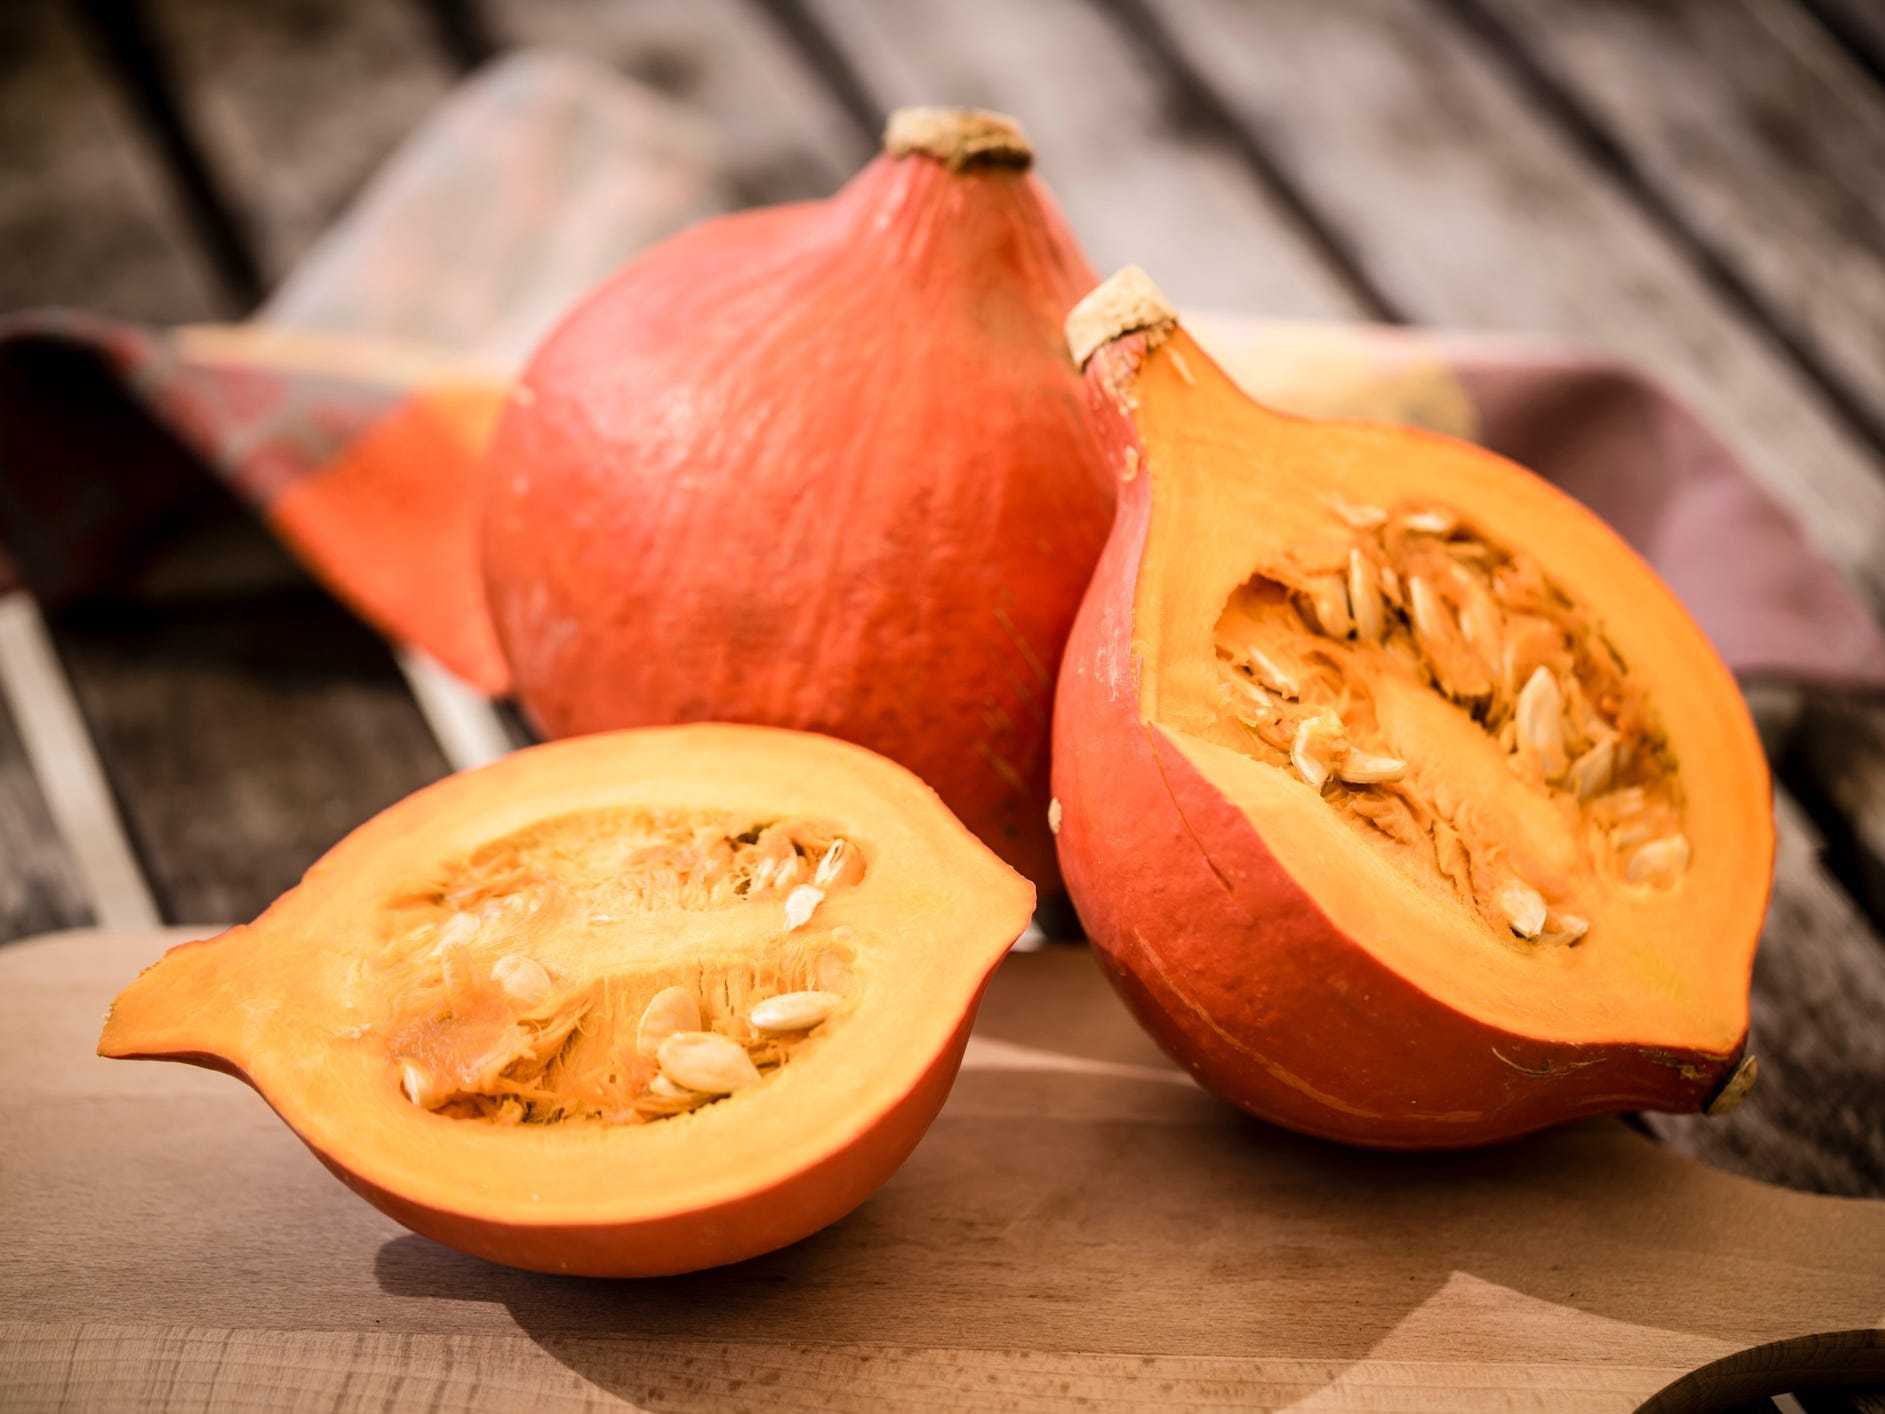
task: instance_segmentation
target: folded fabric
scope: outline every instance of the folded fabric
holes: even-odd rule
[[[606,70],[571,57],[522,53],[469,82],[391,161],[351,212],[250,324],[155,332],[70,312],[35,312],[0,321],[0,589],[22,584],[52,602],[122,580],[157,549],[212,476],[234,489],[335,594],[390,638],[423,651],[489,695],[506,691],[506,672],[484,607],[477,555],[481,451],[527,352],[579,295],[647,243],[718,207],[712,154],[686,114]],[[1611,360],[1534,341],[1361,326],[1309,326],[1209,314],[1187,318],[1199,338],[1253,394],[1293,411],[1399,420],[1479,441],[1539,471],[1609,520],[1677,591],[1738,673],[1885,688],[1885,640],[1860,602],[1721,441],[1654,381]]]

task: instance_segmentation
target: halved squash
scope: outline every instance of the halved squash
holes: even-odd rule
[[[1316,1134],[1381,1146],[1457,1146],[1493,1140],[1580,1115],[1637,1108],[1692,1110],[1733,1102],[1753,1077],[1743,1060],[1751,966],[1771,879],[1774,840],[1769,775],[1735,681],[1673,595],[1604,523],[1541,479],[1479,448],[1409,428],[1284,416],[1246,398],[1189,336],[1143,275],[1128,270],[1077,307],[1068,330],[1122,485],[1121,509],[1064,658],[1056,716],[1054,778],[1061,864],[1074,902],[1111,975],[1150,1031],[1207,1085],[1261,1116]]]
[[[597,1275],[665,1275],[737,1260],[786,1245],[845,1215],[890,1175],[933,1120],[954,1078],[985,980],[1029,920],[1033,889],[978,842],[913,774],[862,748],[807,734],[758,727],[711,725],[608,733],[535,748],[421,791],[354,831],[255,923],[173,949],[117,998],[100,1042],[101,1055],[187,1060],[245,1078],[347,1186],[411,1229],[481,1256],[535,1270]]]

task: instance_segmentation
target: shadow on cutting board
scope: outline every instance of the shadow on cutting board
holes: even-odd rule
[[[1702,1169],[1613,1122],[1593,1122],[1487,1150],[1443,1155],[1375,1155],[1311,1140],[1255,1122],[1190,1086],[1127,1021],[1084,950],[1054,950],[1009,961],[989,993],[969,1061],[940,1120],[896,1178],[848,1219],[786,1250],[713,1272],[629,1283],[511,1272],[407,1235],[380,1247],[375,1275],[388,1295],[502,1302],[519,1328],[581,1377],[645,1408],[714,1408],[727,1397],[727,1360],[764,1370],[758,1347],[821,1347],[841,1362],[888,1350],[1066,1352],[1312,1361],[1328,1383],[1381,1347],[1383,1358],[1554,1364],[1624,1361],[1631,1341],[1653,1356],[1658,1331],[1739,1347],[1813,1328],[1789,1317],[1790,1281],[1819,1299],[1844,1280],[1864,1305],[1866,1252],[1885,1252],[1885,1206],[1792,1195]],[[1824,1253],[1845,1250],[1849,1272]]]

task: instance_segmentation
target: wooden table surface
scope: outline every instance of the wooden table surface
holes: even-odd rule
[[[1261,1126],[1198,1090],[1133,1026],[1084,948],[1011,956],[991,986],[963,1074],[937,1123],[905,1167],[859,1211],[820,1235],[765,1258],[685,1278],[619,1283],[513,1272],[405,1233],[334,1180],[250,1091],[228,1077],[178,1066],[70,1059],[39,1085],[0,1093],[0,1126],[12,1137],[0,1180],[0,1208],[19,1215],[0,1264],[0,1387],[13,1410],[118,1400],[246,1410],[391,1403],[440,1411],[612,1407],[619,1397],[658,1410],[1275,1406],[1419,1411],[1709,1409],[1747,1393],[1864,1372],[1885,1379],[1885,1202],[1809,1195],[1728,1176],[1677,1155],[1612,1119],[1485,1151],[1442,1156],[1370,1155]],[[111,995],[175,936],[79,932],[0,951],[0,1061],[11,1074],[85,1052]]]
[[[1545,331],[1571,335],[1655,370],[1721,428],[1877,610],[1885,607],[1885,11],[1879,0],[888,0],[303,0],[15,0],[0,15],[0,310],[59,302],[161,323],[239,317],[305,253],[373,169],[473,65],[515,44],[561,45],[623,69],[685,106],[711,144],[718,201],[730,206],[826,193],[867,157],[888,108],[912,100],[976,103],[1018,113],[1097,267],[1141,262],[1179,302],[1271,314]],[[199,572],[45,617],[21,599],[0,602],[0,940],[89,924],[133,928],[253,915],[354,823],[451,768],[520,736],[508,717],[469,723],[227,508],[207,510],[183,560]],[[1675,1152],[1721,1169],[1825,1195],[1885,1195],[1885,707],[1839,694],[1750,682],[1779,778],[1780,878],[1754,981],[1762,1086],[1728,1121],[1647,1117],[1642,1127]],[[1559,1298],[1467,1267],[1470,1301],[1505,1301],[1512,1322]],[[484,1309],[437,1277],[439,1309]],[[0,1298],[32,1320],[17,1285]],[[243,1259],[265,1271],[266,1243]]]

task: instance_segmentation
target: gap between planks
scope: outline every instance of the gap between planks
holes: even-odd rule
[[[43,619],[34,601],[23,590],[0,595],[0,684],[51,817],[75,869],[98,924],[107,929],[153,928],[161,921],[159,909],[134,854],[94,746]]]
[[[492,701],[418,650],[398,646],[394,654],[422,715],[453,771],[464,771],[486,765],[508,754],[517,745]]]
[[[28,761],[99,926],[116,930],[155,927],[162,921],[161,912],[136,857],[95,746],[40,611],[27,593],[17,591],[0,596],[0,689],[15,720]],[[472,769],[508,755],[516,743],[491,702],[424,655],[402,648],[396,657],[421,713],[454,771]]]

